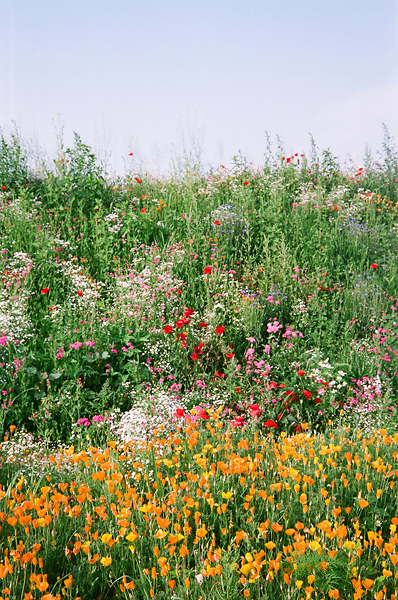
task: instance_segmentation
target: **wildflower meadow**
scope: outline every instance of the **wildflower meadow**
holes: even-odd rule
[[[111,176],[77,134],[72,147],[61,147],[53,160],[35,158],[17,133],[0,137],[0,600],[236,600],[240,598],[272,600],[398,599],[398,150],[385,128],[382,152],[376,158],[367,153],[362,164],[339,163],[329,150],[320,151],[313,141],[310,155],[266,150],[263,166],[255,166],[238,154],[228,166],[209,167],[182,162],[167,175],[155,178],[136,165],[134,154],[127,155],[125,176]]]

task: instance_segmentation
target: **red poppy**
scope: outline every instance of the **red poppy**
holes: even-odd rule
[[[83,291],[79,290],[78,289],[77,294],[78,296],[82,296],[83,295]]]
[[[286,395],[291,402],[293,402],[297,401],[297,398],[294,392],[292,391],[287,391],[283,394]]]
[[[269,387],[274,389],[277,388],[277,383],[275,381],[271,381],[269,385]]]
[[[171,333],[173,329],[172,325],[168,325],[164,327],[163,331],[167,334],[167,333]]]
[[[198,414],[198,416],[205,420],[208,420],[210,418],[208,414],[207,414],[205,410],[201,409]]]
[[[218,225],[220,225],[220,221],[219,220],[215,220],[217,221],[214,221],[214,225],[220,226]]]
[[[318,398],[315,398],[314,402],[317,403],[322,403],[322,400],[321,399],[317,397]]]
[[[141,179],[140,179],[137,177],[135,177],[136,182],[140,184],[141,183]]]
[[[229,359],[231,359],[235,356],[234,355],[233,353],[229,353],[225,356]]]
[[[275,424],[275,421],[268,419],[264,424],[265,427],[272,428],[277,428],[278,426],[276,422]]]
[[[220,335],[222,335],[224,333],[225,329],[225,327],[221,326],[219,326],[215,328],[215,332]]]
[[[191,359],[196,361],[196,359],[197,361],[199,357],[197,356],[199,355],[194,352],[190,357]]]
[[[175,417],[179,418],[183,418],[185,414],[185,410],[180,408],[177,408],[174,414]]]
[[[204,274],[211,274],[212,270],[212,266],[207,266],[209,267],[206,267],[203,271]]]
[[[140,211],[141,213],[145,213],[146,212],[146,208],[142,208]]]
[[[198,324],[198,327],[208,327],[208,324],[204,322],[202,322]]]
[[[374,263],[369,267],[372,269],[378,269],[378,265],[375,263]]]
[[[261,412],[261,410],[258,404],[253,404],[249,406],[249,408],[251,416],[258,416]]]
[[[303,393],[303,396],[304,394],[309,401],[311,397],[311,392],[307,390],[305,390],[301,393]]]
[[[217,371],[215,371],[215,377],[220,378],[225,378],[225,374],[224,373],[220,373]]]
[[[129,152],[129,156],[133,156],[133,155],[132,151],[130,154]]]
[[[1,188],[2,191],[6,190],[6,186],[4,184]]]
[[[243,184],[244,186],[245,184],[245,186],[249,184],[248,180],[247,182],[246,180]]]
[[[298,370],[297,373],[299,376],[303,376],[305,375],[305,371],[301,370]]]
[[[181,319],[177,320],[175,325],[179,328],[179,327],[183,327],[185,323],[185,319]]]
[[[338,210],[338,206],[333,206],[332,209],[334,210]]]
[[[244,417],[242,416],[237,416],[234,421],[234,425],[238,427],[242,427],[244,424]]]
[[[191,309],[186,308],[184,311],[184,315],[185,317],[189,317],[195,312],[193,311],[195,310]]]
[[[177,335],[178,340],[179,339],[181,339],[185,340],[187,336],[187,333],[185,332],[183,332]]]
[[[50,288],[46,287],[44,287],[43,289],[42,287],[41,294],[43,295],[49,292]]]

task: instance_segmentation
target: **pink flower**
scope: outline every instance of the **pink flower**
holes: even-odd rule
[[[77,342],[70,344],[70,348],[77,349],[78,349],[83,346],[82,342],[78,342],[77,340]]]
[[[95,342],[91,341],[87,341],[85,342],[86,346],[90,347],[94,347],[95,346]]]
[[[95,415],[92,417],[92,421],[95,422],[103,422],[104,418],[102,415]]]

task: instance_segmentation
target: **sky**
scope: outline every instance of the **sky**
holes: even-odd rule
[[[382,147],[384,122],[393,138],[398,139],[398,1],[392,0],[154,0],[0,0],[0,130],[7,135],[17,126],[24,141],[54,157],[61,138],[65,146],[72,146],[74,131],[109,165],[109,171],[121,174],[127,169],[142,169],[157,173],[167,172],[183,152],[213,166],[228,165],[239,152],[256,165],[263,165],[268,133],[274,152],[282,141],[286,154],[309,152],[311,135],[320,150],[328,149],[343,162],[351,157],[359,166],[367,145],[375,155]]]

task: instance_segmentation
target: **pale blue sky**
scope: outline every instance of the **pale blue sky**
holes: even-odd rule
[[[284,140],[287,153],[309,150],[309,131],[321,149],[328,147],[343,159],[349,154],[360,161],[367,143],[374,152],[381,148],[383,121],[394,137],[398,138],[398,8],[396,0],[40,0],[0,0],[0,128],[7,133],[15,120],[25,140],[35,139],[52,154],[56,145],[56,133],[64,123],[65,143],[71,143],[74,130],[103,157],[107,151],[114,169],[123,170],[123,159],[131,152],[151,170],[166,170],[172,156],[181,149],[181,128],[188,140],[197,129],[195,145],[202,144],[204,161],[215,164],[228,163],[239,150],[255,163],[262,164],[267,130],[276,146],[276,134]]]

